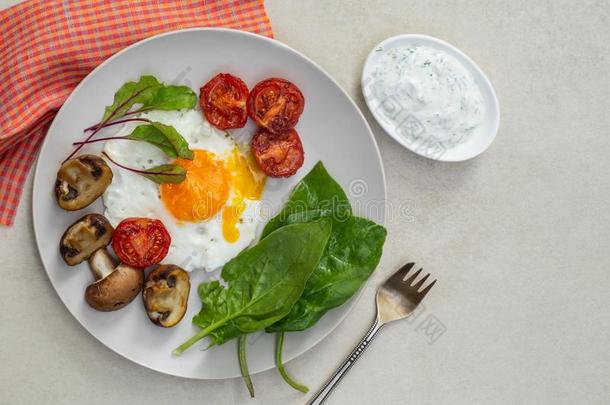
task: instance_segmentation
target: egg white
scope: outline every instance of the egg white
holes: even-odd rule
[[[159,185],[138,174],[117,167],[110,163],[114,176],[112,183],[104,193],[105,216],[115,226],[123,219],[131,217],[147,217],[161,220],[166,227],[172,239],[168,254],[162,263],[178,265],[188,271],[200,269],[213,272],[234,257],[254,240],[258,223],[261,222],[260,201],[244,199],[246,207],[237,224],[239,231],[239,239],[232,243],[225,240],[222,229],[222,210],[214,217],[198,223],[178,222],[165,207],[160,196]],[[236,146],[235,142],[227,133],[217,130],[208,123],[199,110],[183,110],[181,111],[153,111],[141,114],[141,117],[173,126],[187,141],[191,149],[204,149],[215,154],[222,159],[227,158]],[[172,160],[157,148],[145,142],[126,140],[112,140],[105,143],[104,150],[112,159],[126,166],[138,169],[145,169],[168,163]],[[115,136],[128,135],[140,122],[133,122],[125,125]],[[232,200],[230,194],[227,204]]]

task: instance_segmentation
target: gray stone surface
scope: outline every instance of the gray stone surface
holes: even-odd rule
[[[488,151],[472,161],[448,164],[428,161],[405,150],[383,133],[366,111],[380,146],[387,175],[389,203],[408,212],[389,223],[389,237],[381,265],[354,310],[329,338],[288,365],[289,370],[315,390],[364,332],[373,314],[374,286],[406,260],[415,260],[440,278],[419,319],[388,326],[333,395],[329,404],[394,404],[519,403],[538,404],[607,403],[610,399],[610,322],[609,311],[610,173],[610,122],[609,1],[373,1],[272,1],[266,2],[277,38],[310,57],[334,76],[365,110],[358,83],[363,62],[371,47],[388,36],[403,33],[426,33],[449,41],[471,56],[486,71],[499,96],[503,119],[497,139]],[[307,397],[288,388],[274,370],[253,376],[258,398],[250,400],[241,380],[195,381],[165,376],[129,362],[98,343],[68,313],[49,284],[35,249],[31,219],[31,175],[14,228],[0,228],[0,253],[4,276],[0,286],[0,403],[14,404],[29,403],[230,404],[234,403],[265,404],[304,403]],[[447,330],[431,345],[424,326],[436,318]],[[0,0],[0,8],[15,3],[11,0]]]

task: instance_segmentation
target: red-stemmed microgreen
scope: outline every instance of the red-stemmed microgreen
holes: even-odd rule
[[[99,123],[84,129],[83,132],[93,131],[108,127],[125,123],[130,122],[146,122],[151,123],[152,121],[148,119],[144,118],[127,118],[129,119],[124,119],[111,122],[104,124]],[[76,144],[78,143],[73,143]]]
[[[167,164],[154,167],[147,169],[135,169],[119,163],[112,159],[106,152],[102,152],[102,156],[104,157],[117,166],[125,170],[142,175],[158,184],[164,184],[168,183],[173,184],[178,184],[183,182],[186,177],[186,171],[183,167],[176,164]]]
[[[148,86],[131,95],[128,99],[120,103],[118,107],[114,109],[111,113],[98,124],[96,129],[84,140],[89,141],[110,121],[115,117],[120,110],[129,104],[134,100],[138,98],[143,92],[152,87]],[[75,155],[82,148],[84,144],[82,144],[77,146],[73,152],[64,160],[64,163]],[[118,96],[115,93],[115,103]],[[108,107],[106,107],[106,111],[108,111]],[[120,118],[119,116],[114,119]]]
[[[133,121],[140,121],[147,122],[152,125],[156,124],[145,118],[130,118],[121,120],[125,116],[132,115],[151,110],[177,110],[194,107],[197,99],[195,94],[190,88],[183,86],[166,85],[160,82],[154,76],[144,75],[136,82],[127,82],[115,93],[113,104],[106,107],[101,122],[86,128],[85,132],[92,131],[84,141],[73,143],[77,147],[64,161],[71,159],[86,144],[91,143],[92,138],[103,128],[110,126]],[[163,128],[148,129],[141,131],[140,135],[152,136],[155,142],[152,142],[170,156],[192,158],[192,153],[184,152],[182,142],[175,142],[173,131],[177,134],[174,128],[168,127],[174,129],[167,140],[160,140],[157,132],[169,132]],[[173,148],[175,151],[166,152]],[[182,141],[185,140],[178,134]],[[136,139],[147,141],[147,139]],[[140,106],[133,109],[136,105]]]
[[[193,153],[189,148],[188,142],[180,135],[174,127],[155,122],[149,121],[151,123],[138,126],[128,135],[120,136],[107,137],[82,141],[73,143],[76,146],[81,146],[85,144],[114,140],[129,140],[146,142],[155,146],[165,153],[168,157],[176,158],[180,157],[189,160],[193,160]]]

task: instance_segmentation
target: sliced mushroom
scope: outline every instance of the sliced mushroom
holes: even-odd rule
[[[86,260],[97,250],[108,245],[112,239],[113,227],[104,216],[97,214],[88,214],[78,220],[67,229],[63,235],[60,242],[60,253],[67,264],[73,266],[78,264]]]
[[[188,298],[190,290],[190,281],[188,273],[180,267],[173,265],[161,265],[148,274],[144,288],[143,294],[144,304],[148,315],[151,321],[156,324],[163,327],[171,327],[177,324],[183,317],[186,311]]]
[[[58,204],[62,208],[66,210],[72,211],[81,209],[89,205],[99,197],[112,182],[113,174],[111,169],[101,157],[94,155],[84,155],[69,160],[62,164],[58,172],[55,188],[55,192]]]
[[[113,259],[105,248],[97,250],[90,258],[89,261],[90,267],[97,281],[87,287],[85,293],[85,300],[91,307],[99,311],[114,311],[122,308],[132,301],[139,293],[142,289],[144,281],[144,273],[142,269],[137,269],[124,264],[120,264],[115,267],[115,263]]]

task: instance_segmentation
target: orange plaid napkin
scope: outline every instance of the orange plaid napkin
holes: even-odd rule
[[[213,26],[245,30],[272,37],[272,30],[262,0],[216,0],[184,1],[159,0],[31,0],[0,11],[0,224],[12,225],[26,178],[50,123],[64,101],[79,82],[94,68],[114,53],[142,39],[159,33],[183,28]]]

